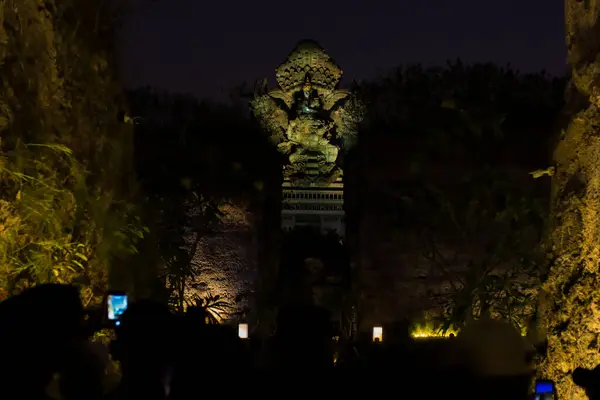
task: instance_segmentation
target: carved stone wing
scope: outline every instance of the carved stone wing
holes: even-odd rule
[[[349,96],[349,91],[347,90],[335,90],[327,94],[323,97],[323,109],[325,110],[329,110],[335,106],[339,101]]]
[[[251,109],[265,131],[269,134],[271,141],[277,144],[284,140],[289,121],[287,112],[279,107],[273,98],[266,94],[255,98],[251,102]]]
[[[351,96],[345,104],[331,113],[331,117],[336,126],[336,132],[342,143],[342,147],[345,149],[352,147],[356,142],[359,126],[366,114],[366,108],[364,104],[354,96]]]
[[[293,104],[293,96],[279,89],[271,90],[268,94],[273,98],[281,100],[285,103],[288,109],[291,109]]]

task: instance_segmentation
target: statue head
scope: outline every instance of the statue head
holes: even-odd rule
[[[309,92],[312,90],[312,86],[311,82],[310,75],[307,74],[304,81],[303,87],[303,91],[305,92]]]
[[[310,80],[311,84],[323,89],[334,90],[341,78],[343,72],[340,68],[318,43],[311,40],[304,40],[299,43],[289,55],[286,61],[277,67],[276,71],[277,83],[285,92],[301,90],[306,80],[306,76],[310,74]]]

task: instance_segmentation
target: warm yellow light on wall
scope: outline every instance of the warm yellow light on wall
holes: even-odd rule
[[[375,341],[382,342],[383,340],[383,327],[379,326],[374,326],[373,329],[373,339],[374,343]]]
[[[416,339],[433,338],[437,338],[442,339],[454,337],[458,334],[458,330],[451,326],[444,332],[442,328],[431,323],[428,323],[424,325],[417,324],[413,329],[411,333],[411,337]]]
[[[238,336],[243,339],[247,339],[248,337],[248,324],[246,323],[240,323],[238,326]]]

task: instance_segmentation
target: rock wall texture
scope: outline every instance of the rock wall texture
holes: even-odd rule
[[[552,210],[548,253],[552,262],[548,278],[543,287],[548,294],[546,303],[540,306],[545,315],[548,344],[548,354],[540,369],[541,376],[556,381],[559,397],[577,400],[586,398],[585,393],[572,382],[571,374],[576,367],[593,368],[600,363],[600,244],[600,134],[598,126],[600,118],[600,58],[600,3],[596,1],[565,0],[568,61],[571,67],[572,79],[567,92],[567,104],[565,112],[566,128],[555,149],[554,160],[556,171],[552,179]]]
[[[236,312],[242,312],[247,308],[254,308],[254,288],[257,277],[258,238],[254,223],[252,214],[243,207],[234,205],[227,205],[220,207],[223,214],[220,223],[215,231],[201,239],[194,261],[200,266],[200,274],[195,283],[197,294],[202,297],[209,295],[218,296],[229,303],[232,307],[223,317],[232,318]]]

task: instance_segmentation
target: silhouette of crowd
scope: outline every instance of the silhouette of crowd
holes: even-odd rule
[[[176,315],[165,305],[147,301],[132,302],[114,329],[115,336],[108,347],[92,341],[93,334],[104,327],[101,311],[84,310],[76,287],[49,284],[36,286],[0,303],[0,327],[2,399],[58,399],[71,400],[106,399],[192,399],[215,395],[234,396],[305,396],[386,396],[430,398],[526,399],[533,374],[527,368],[526,351],[520,349],[515,337],[498,322],[484,320],[466,333],[450,340],[416,346],[410,341],[407,324],[398,324],[389,330],[384,344],[358,338],[352,341],[335,338],[328,311],[312,305],[290,304],[279,311],[276,331],[267,340],[241,339],[231,326],[206,324],[203,309],[191,309],[184,315]],[[600,369],[591,370],[577,369],[573,376],[574,382],[583,388],[591,399],[597,398]],[[119,362],[121,378],[114,388],[107,384],[107,369],[112,360]],[[451,341],[456,354],[442,348]],[[486,336],[485,329],[495,334]]]

